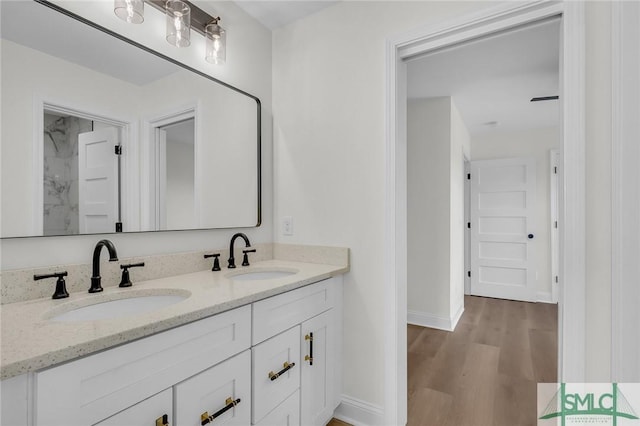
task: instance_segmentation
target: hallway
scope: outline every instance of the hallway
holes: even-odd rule
[[[470,296],[465,296],[465,311],[454,332],[408,325],[408,425],[461,426],[497,426],[536,425],[536,387],[538,382],[557,382],[557,305],[511,301]]]

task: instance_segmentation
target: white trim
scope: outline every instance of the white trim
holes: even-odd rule
[[[384,425],[403,425],[407,423],[407,338],[406,334],[407,306],[407,269],[406,254],[407,250],[406,179],[406,125],[397,125],[398,116],[402,115],[402,110],[406,118],[406,64],[400,60],[397,47],[401,43],[387,40],[386,55],[385,142],[385,217],[384,250],[385,265],[384,272],[385,285],[384,322]],[[398,75],[405,77],[399,79]]]
[[[117,117],[92,106],[70,106],[65,101],[35,96],[34,101],[33,167],[34,179],[33,193],[34,197],[33,220],[33,236],[43,236],[43,209],[36,206],[43,206],[44,200],[43,188],[44,146],[44,114],[45,110],[74,116],[119,127],[120,143],[123,147],[123,153],[121,159],[121,182],[127,183],[120,185],[121,216],[124,226],[124,231],[137,230],[139,208],[135,207],[139,196],[139,188],[136,170],[138,149],[137,122],[121,117]]]
[[[456,326],[464,311],[462,305],[453,317],[443,317],[420,311],[408,310],[407,323],[409,324],[448,331],[454,331]]]
[[[553,303],[557,303],[559,299],[559,284],[556,280],[556,276],[559,282],[559,231],[560,222],[558,204],[559,177],[561,172],[560,161],[560,154],[558,149],[551,149],[549,152],[550,176],[549,200],[550,212],[550,268],[551,300]],[[556,228],[555,223],[558,224]]]
[[[356,426],[373,425],[384,425],[383,407],[378,406],[346,395],[342,395],[341,402],[334,412],[334,416],[335,418]]]
[[[538,303],[547,303],[554,304],[558,301],[554,301],[553,297],[552,292],[550,292],[538,291],[536,295],[536,299]]]
[[[640,85],[636,79],[640,69],[640,7],[637,2],[620,2],[612,6],[612,168],[612,318],[611,365],[612,380],[618,382],[640,382],[640,338],[636,327],[640,319],[637,308],[640,301],[640,290],[637,284],[640,273],[640,226],[637,221],[640,214],[640,174],[637,167],[640,162],[640,149],[637,144],[640,139],[640,126],[637,119],[640,114]]]
[[[560,280],[563,284],[560,290],[558,344],[559,355],[558,372],[560,381],[569,382],[584,382],[586,378],[586,328],[586,220],[585,115],[585,32],[584,3],[567,1],[564,5],[562,27],[561,64],[561,89],[563,134],[561,183],[560,188]]]
[[[559,377],[565,381],[583,382],[585,377],[585,223],[585,77],[584,72],[585,44],[584,4],[580,2],[543,2],[536,1],[523,4],[507,2],[495,7],[442,24],[420,28],[388,39],[386,45],[385,120],[385,210],[384,250],[385,262],[384,381],[384,424],[407,424],[406,332],[407,309],[406,256],[406,65],[402,60],[436,47],[440,47],[562,13],[563,31],[562,57],[564,62],[561,97],[563,104],[563,155],[565,175],[561,203],[565,205],[561,214],[563,224],[561,238],[561,280],[565,285],[560,304],[566,305],[560,318],[559,343]]]

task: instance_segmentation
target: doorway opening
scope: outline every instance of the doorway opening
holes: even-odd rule
[[[506,407],[503,387],[522,389],[516,400],[529,422],[534,421],[536,382],[557,378],[557,310],[519,302],[551,302],[550,243],[550,187],[548,170],[550,150],[559,147],[561,126],[557,99],[545,102],[530,102],[542,94],[557,95],[559,88],[560,18],[554,17],[407,59],[407,175],[408,361],[408,424],[420,424],[436,410],[442,417],[439,423],[466,424],[498,422],[497,414],[470,401],[483,385],[484,405]],[[501,420],[518,425],[524,420],[508,410],[500,410]],[[461,401],[455,408],[433,407],[434,394],[443,400]],[[471,296],[464,297],[465,283]],[[465,171],[465,158],[470,160]]]
[[[583,234],[585,221],[584,164],[584,72],[582,64],[584,53],[584,5],[567,2],[548,4],[530,2],[525,4],[506,4],[450,22],[401,35],[389,41],[387,55],[387,108],[386,227],[386,253],[388,261],[385,277],[386,318],[385,343],[385,422],[389,424],[406,424],[407,380],[406,371],[407,265],[405,260],[407,256],[407,152],[406,105],[407,65],[405,60],[411,57],[555,16],[561,16],[561,79],[559,95],[562,118],[561,154],[563,171],[560,198],[560,218],[563,225],[560,230],[560,280],[562,284],[559,300],[558,367],[560,380],[584,381],[584,352],[585,332],[583,323],[585,304],[583,283],[585,275],[584,264],[585,247]]]

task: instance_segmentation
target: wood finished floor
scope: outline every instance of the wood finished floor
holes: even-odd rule
[[[536,396],[537,382],[556,382],[557,370],[557,305],[511,301],[469,296],[465,296],[465,311],[454,332],[450,332],[410,325],[408,327],[408,426],[516,426],[536,425]]]

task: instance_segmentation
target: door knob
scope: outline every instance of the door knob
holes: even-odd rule
[[[531,239],[535,238],[534,237],[534,235],[532,234],[528,234],[528,238]]]

